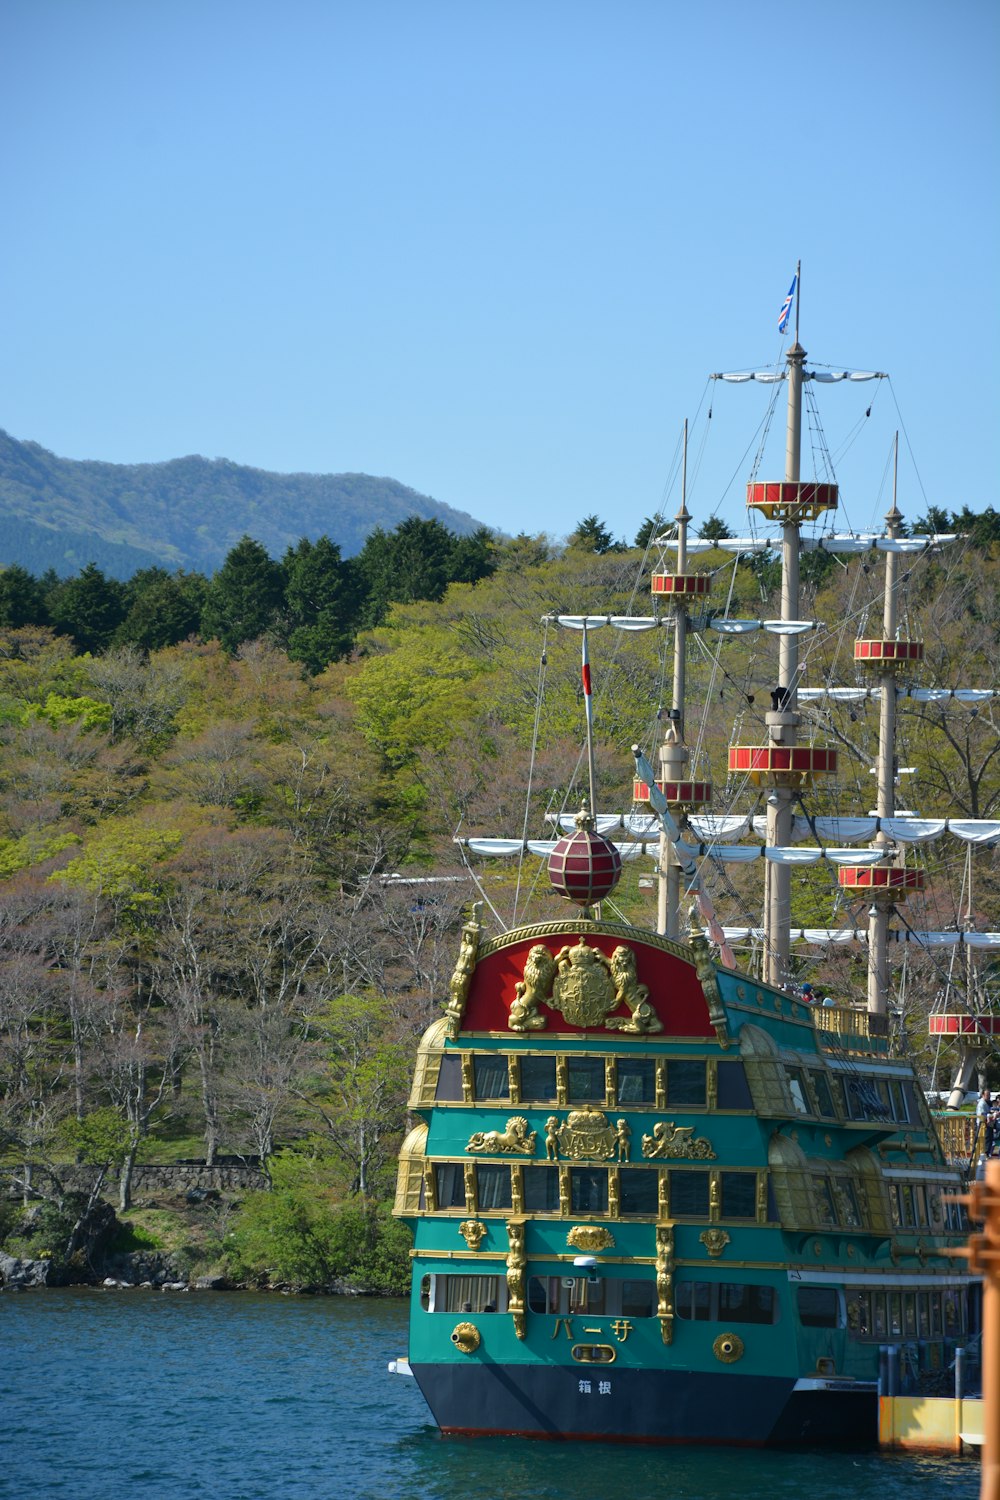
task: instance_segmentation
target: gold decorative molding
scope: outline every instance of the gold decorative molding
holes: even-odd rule
[[[574,1161],[607,1161],[628,1147],[627,1135],[623,1143],[619,1130],[612,1125],[604,1113],[592,1107],[585,1107],[581,1110],[571,1111],[562,1124],[556,1116],[550,1116],[546,1122],[546,1157],[551,1161],[564,1157]],[[626,1122],[625,1131],[629,1133]]]
[[[581,916],[576,919],[572,915],[558,922],[532,924],[514,929],[481,944],[478,954],[480,960],[504,949],[528,941],[554,937],[564,937],[569,933],[577,934],[580,939],[591,935],[618,938],[625,942],[637,942],[637,930],[629,924],[595,921]],[[692,961],[690,947],[651,932],[642,932],[639,938],[642,946],[666,952],[690,965]]]
[[[726,1246],[731,1242],[731,1238],[727,1231],[714,1227],[702,1232],[699,1236],[699,1240],[705,1247],[710,1257],[717,1258],[721,1256]]]
[[[733,1363],[741,1359],[745,1351],[744,1343],[740,1336],[731,1332],[726,1332],[719,1335],[714,1341],[712,1346],[715,1357],[723,1363]]]
[[[679,1127],[669,1120],[654,1123],[652,1134],[642,1136],[642,1156],[648,1160],[657,1158],[714,1160],[716,1155],[709,1140],[704,1137],[694,1138],[694,1126]]]
[[[516,1116],[507,1119],[505,1131],[494,1130],[483,1132],[475,1132],[470,1138],[466,1147],[467,1153],[492,1154],[516,1154],[530,1156],[534,1154],[537,1137],[537,1132],[528,1130],[528,1121],[523,1117]]]
[[[475,903],[471,920],[463,926],[458,958],[449,985],[449,998],[445,1011],[448,1037],[453,1041],[458,1039],[465,1010],[472,978],[475,969],[482,929],[478,919],[482,903]]]
[[[586,1252],[597,1253],[615,1246],[614,1236],[610,1230],[600,1225],[581,1225],[571,1228],[567,1235],[567,1246]]]
[[[662,1342],[667,1345],[672,1344],[674,1314],[673,1283],[676,1264],[674,1248],[674,1227],[672,1223],[656,1225],[656,1268],[657,1314],[660,1324]]]
[[[707,940],[701,931],[700,920],[696,907],[692,906],[689,939],[694,955],[696,971],[708,1006],[709,1018],[715,1030],[720,1047],[724,1050],[728,1048],[731,1040],[728,1029],[728,1020],[718,983],[716,966]]]
[[[462,1221],[458,1227],[470,1250],[474,1252],[478,1251],[487,1231],[486,1225],[478,1220],[471,1219]]]
[[[511,1190],[512,1208],[515,1215],[520,1215],[525,1212],[524,1201],[523,1168],[519,1165],[513,1165],[511,1169]]]
[[[481,1338],[477,1326],[470,1322],[460,1322],[452,1331],[451,1340],[458,1350],[464,1354],[472,1354],[480,1347]]]
[[[508,1291],[508,1309],[512,1316],[516,1338],[523,1340],[526,1335],[525,1293],[526,1271],[525,1226],[521,1221],[509,1220],[506,1225],[508,1237],[508,1252],[506,1260],[506,1276]]]

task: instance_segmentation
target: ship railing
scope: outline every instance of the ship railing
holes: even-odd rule
[[[890,1032],[890,1020],[888,1016],[872,1013],[863,1007],[845,1006],[816,1006],[813,1011],[814,1022],[824,1044],[833,1050],[884,1054],[889,1050]]]
[[[974,1161],[983,1145],[984,1123],[972,1114],[948,1111],[933,1111],[933,1119],[944,1154],[950,1161],[964,1165]]]

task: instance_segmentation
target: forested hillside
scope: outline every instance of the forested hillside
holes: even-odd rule
[[[150,566],[213,573],[243,534],[250,534],[275,556],[304,538],[331,537],[346,558],[359,552],[373,527],[391,530],[409,516],[438,520],[455,533],[466,534],[477,529],[473,518],[391,479],[358,474],[276,474],[218,459],[191,456],[160,463],[125,465],[60,458],[32,442],[21,442],[0,430],[0,564],[16,563],[37,574],[51,569],[62,578],[91,563],[119,580]]]
[[[33,1195],[67,1217],[67,1168],[76,1160],[100,1167],[125,1211],[136,1161],[239,1154],[264,1163],[275,1189],[250,1200],[218,1238],[218,1262],[244,1275],[321,1283],[341,1262],[348,1204],[372,1285],[393,1285],[399,1245],[386,1217],[415,1041],[446,999],[462,908],[483,899],[486,925],[551,916],[560,902],[531,868],[468,867],[453,834],[547,835],[546,815],[579,806],[581,725],[579,639],[544,619],[553,612],[647,612],[651,555],[617,548],[587,520],[564,550],[535,539],[460,538],[427,521],[379,533],[347,572],[333,543],[298,544],[278,563],[245,538],[212,579],[156,573],[119,585],[92,569],[61,585],[10,568],[0,578],[0,1156],[30,1202]],[[907,634],[927,642],[926,685],[996,687],[1000,647],[1000,544],[987,527],[950,550],[911,561],[904,589]],[[917,768],[901,794],[919,813],[1000,817],[1000,742],[996,707],[901,702],[901,766]],[[628,809],[633,739],[654,750],[670,700],[672,633],[627,636],[605,629],[592,638],[601,809]],[[686,731],[696,774],[711,773],[722,812],[738,789],[726,785],[726,745],[759,734],[774,675],[766,639],[756,636],[693,649]],[[811,563],[805,609],[828,625],[809,639],[806,681],[853,681],[852,640],[881,617],[879,566]],[[844,751],[837,787],[811,796],[808,811],[868,810],[876,708],[811,708],[810,733]],[[915,929],[962,921],[969,881],[953,841],[928,848],[929,894],[905,919]],[[699,559],[734,615],[775,614],[773,567],[710,551]],[[797,924],[863,923],[841,907],[825,865],[806,869],[792,899]],[[864,995],[864,955],[807,951],[794,963],[846,1000]],[[904,1016],[919,1050],[925,1011],[949,974],[937,958],[910,956]],[[707,872],[724,922],[757,921],[760,892],[709,864]],[[973,904],[977,926],[1000,929],[998,852],[977,850]],[[615,901],[623,915],[653,921],[650,859],[632,864]],[[0,1230],[21,1246],[28,1231],[10,1216]]]

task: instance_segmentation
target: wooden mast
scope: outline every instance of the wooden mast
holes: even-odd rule
[[[787,981],[790,949],[791,905],[791,866],[768,862],[766,877],[765,934],[765,980],[779,988]],[[795,747],[800,717],[797,712],[799,653],[797,636],[790,633],[779,636],[779,677],[766,720],[770,743],[790,748]],[[787,353],[788,381],[785,482],[796,485],[800,482],[804,350],[798,340],[801,261],[796,270],[796,340]],[[799,618],[799,574],[800,520],[797,514],[785,517],[782,527],[782,575],[781,620],[788,621]],[[794,784],[773,785],[767,803],[767,843],[773,847],[786,847],[792,843]]]

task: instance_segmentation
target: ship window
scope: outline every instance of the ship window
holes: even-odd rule
[[[559,1175],[557,1166],[524,1166],[523,1171],[523,1186],[525,1211],[529,1213],[558,1212],[560,1207],[559,1190]]]
[[[892,1078],[889,1082],[889,1089],[891,1100],[893,1118],[903,1123],[909,1122],[909,1113],[905,1096],[899,1080]]]
[[[463,1098],[461,1060],[457,1053],[445,1053],[441,1058],[439,1074],[435,1094],[436,1100],[447,1102],[461,1102]]]
[[[438,1274],[433,1277],[433,1311],[454,1314],[481,1314],[507,1310],[507,1288],[505,1278],[499,1276]]]
[[[603,1058],[582,1057],[568,1056],[567,1061],[568,1091],[568,1103],[603,1102],[605,1098],[605,1067]]]
[[[652,1281],[626,1280],[603,1274],[604,1270],[595,1281],[584,1277],[529,1277],[527,1298],[529,1311],[556,1317],[571,1317],[581,1315],[619,1317],[648,1317],[654,1315],[655,1287]]]
[[[667,1103],[672,1106],[681,1105],[705,1106],[706,1098],[706,1066],[704,1060],[669,1060],[667,1072]]]
[[[655,1103],[655,1060],[648,1058],[619,1057],[617,1064],[617,1100],[619,1104],[631,1104],[635,1105]]]
[[[494,1165],[485,1165],[481,1163],[477,1165],[477,1200],[480,1211],[499,1210],[512,1208],[510,1166]]]
[[[696,1217],[707,1218],[709,1206],[709,1174],[704,1171],[672,1170],[670,1174],[669,1183],[671,1213],[678,1217]]]
[[[916,1293],[908,1292],[903,1295],[903,1328],[904,1336],[908,1338],[915,1338],[917,1334]]]
[[[530,1277],[528,1281],[527,1296],[528,1309],[532,1312],[538,1314],[544,1314],[550,1311],[548,1306],[547,1295],[548,1288],[553,1278]],[[555,1312],[557,1308],[550,1309]]]
[[[721,1283],[718,1288],[718,1321],[769,1324],[776,1322],[777,1302],[774,1288],[766,1285],[756,1284]]]
[[[711,1317],[712,1286],[706,1282],[693,1281],[679,1283],[676,1289],[676,1311],[681,1318],[699,1321],[709,1321]]]
[[[892,1113],[886,1081],[882,1079],[862,1078],[848,1078],[846,1082],[845,1096],[849,1118],[857,1120],[882,1120],[889,1119]]]
[[[599,1168],[575,1167],[570,1169],[571,1187],[571,1205],[573,1213],[606,1213],[608,1202],[608,1182],[607,1171]]]
[[[883,1340],[887,1335],[886,1297],[884,1292],[876,1291],[872,1293],[872,1324],[874,1336]]]
[[[720,1175],[721,1183],[721,1210],[723,1218],[735,1218],[756,1219],[756,1173],[723,1171]]]
[[[439,1209],[464,1208],[466,1204],[463,1165],[456,1163],[439,1163],[434,1166],[437,1205]]]
[[[504,1099],[509,1098],[509,1077],[506,1054],[479,1054],[474,1057],[475,1098],[479,1100]]]
[[[826,1177],[815,1177],[813,1181],[814,1199],[816,1207],[818,1222],[825,1225],[837,1224],[837,1217],[829,1181]]]
[[[902,1330],[902,1317],[901,1296],[900,1292],[890,1292],[887,1297],[888,1309],[888,1324],[890,1336],[897,1337],[901,1336]]]
[[[719,1109],[732,1110],[752,1109],[752,1100],[745,1074],[743,1063],[726,1061],[717,1063],[717,1104]]]
[[[430,1306],[431,1276],[427,1274],[422,1277],[420,1285],[420,1306],[424,1311],[428,1311]]]
[[[862,1218],[856,1189],[853,1183],[842,1176],[837,1182],[838,1193],[840,1202],[842,1222],[849,1228],[861,1228]]]
[[[840,1311],[840,1293],[834,1288],[799,1286],[797,1290],[799,1319],[804,1327],[816,1327],[835,1328],[841,1326]]]
[[[621,1314],[625,1317],[652,1317],[655,1313],[655,1284],[650,1280],[632,1280],[624,1279],[621,1283]],[[613,1283],[608,1282],[609,1292]]]
[[[676,1297],[676,1310],[679,1316],[687,1320],[772,1324],[777,1321],[779,1304],[774,1287],[760,1284],[691,1282],[678,1283]]]
[[[828,1080],[823,1072],[812,1070],[809,1075],[813,1086],[813,1090],[820,1115],[829,1118],[836,1118],[836,1113]]]
[[[616,1351],[612,1345],[574,1345],[571,1351],[572,1357],[576,1362],[592,1364],[609,1364],[614,1362],[616,1358]]]
[[[658,1204],[658,1175],[656,1171],[639,1168],[635,1169],[623,1168],[619,1172],[620,1190],[620,1214],[624,1216],[637,1215],[656,1217]]]
[[[871,1310],[871,1294],[866,1291],[853,1291],[847,1294],[847,1315],[848,1327],[852,1335],[860,1339],[869,1339],[872,1335]]]
[[[801,1114],[810,1114],[811,1110],[806,1098],[803,1076],[801,1071],[788,1069],[787,1078],[794,1106],[797,1112]]]
[[[947,1289],[942,1292],[942,1300],[945,1336],[949,1337],[958,1336],[963,1330],[962,1307],[959,1295],[956,1290]]]
[[[929,1294],[921,1291],[917,1296],[918,1335],[922,1338],[928,1338],[930,1334],[929,1301]]]
[[[931,1336],[940,1338],[942,1334],[942,1314],[941,1295],[940,1291],[931,1291],[929,1295]]]
[[[522,1055],[520,1059],[520,1076],[521,1096],[522,1102],[535,1101],[549,1102],[556,1100],[556,1062],[554,1056],[530,1055]]]

